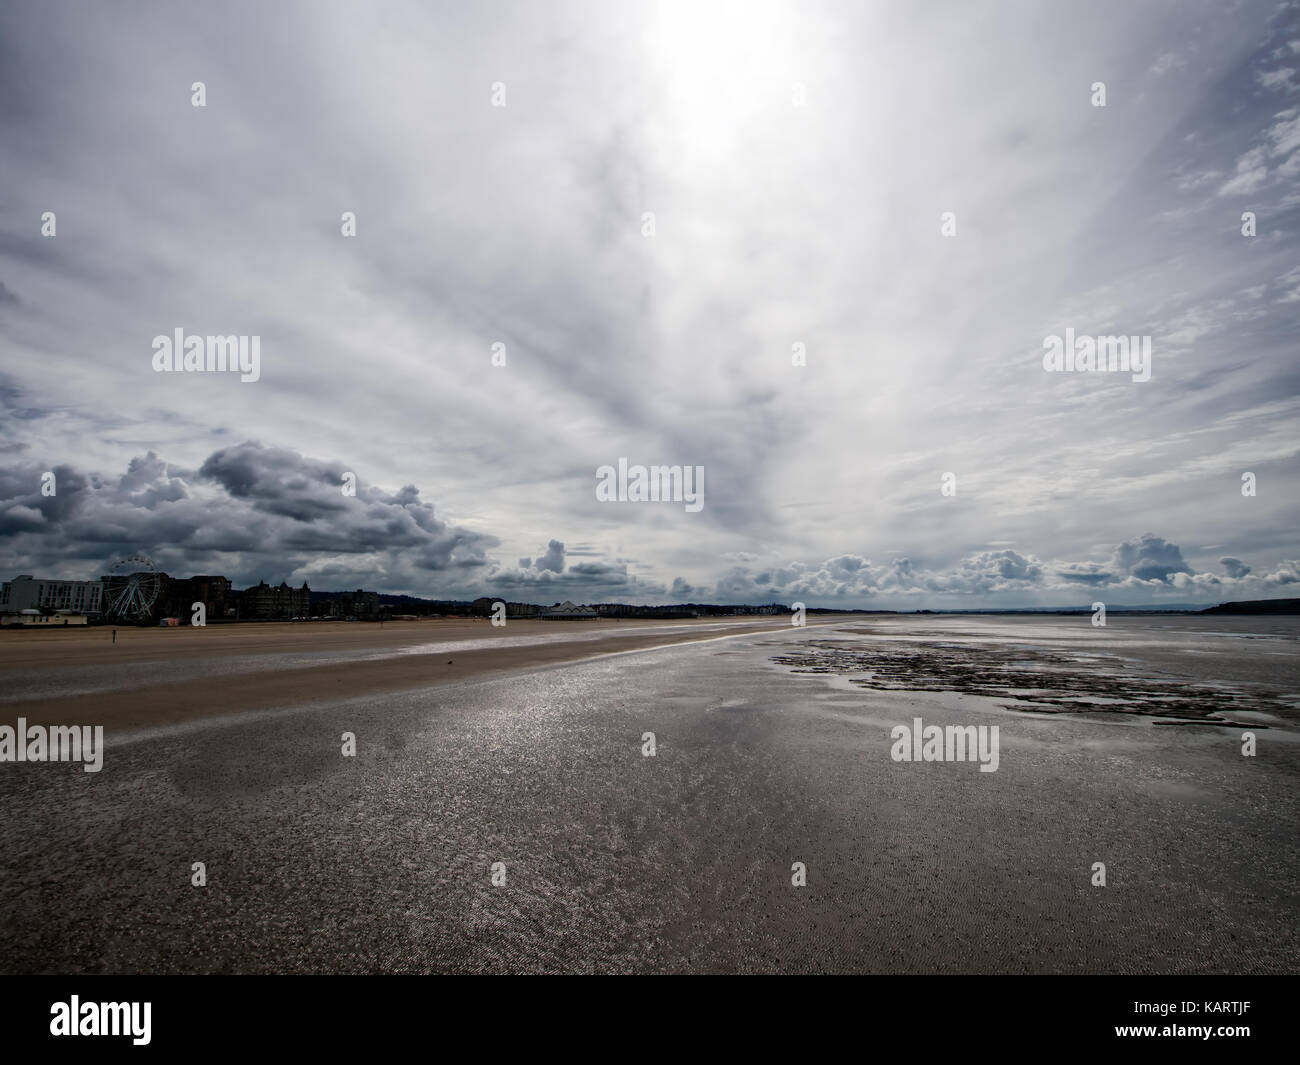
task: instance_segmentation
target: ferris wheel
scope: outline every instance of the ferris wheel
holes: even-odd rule
[[[131,555],[115,562],[106,578],[104,593],[105,612],[107,616],[123,620],[138,621],[151,619],[160,591],[160,577],[152,560],[142,555]]]

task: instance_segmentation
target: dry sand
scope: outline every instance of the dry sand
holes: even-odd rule
[[[31,724],[101,724],[113,731],[171,724],[221,715],[420,688],[487,675],[576,661],[598,655],[791,627],[789,617],[741,617],[654,621],[605,619],[591,622],[550,622],[522,619],[494,628],[487,619],[428,619],[383,623],[264,623],[171,628],[118,628],[115,644],[110,627],[0,633],[0,698],[8,717],[21,715]],[[34,670],[56,683],[61,675],[95,676],[94,690],[45,698],[29,681]],[[482,648],[426,649],[424,645],[458,642],[484,643]],[[813,625],[845,620],[828,617],[808,620]]]

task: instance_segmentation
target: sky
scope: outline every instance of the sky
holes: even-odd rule
[[[1300,358],[1300,5],[1268,2],[723,3],[77,3],[17,1],[0,11],[0,574],[93,579],[122,557],[144,553],[163,571],[455,599],[488,595],[529,602],[772,602],[891,609],[1215,602],[1300,595]],[[183,334],[258,337],[258,375],[156,370],[154,338]],[[598,498],[600,467],[637,464],[702,468],[703,505]],[[1046,370],[1047,337],[1149,336],[1151,374]]]

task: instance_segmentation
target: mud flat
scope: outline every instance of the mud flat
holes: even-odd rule
[[[1005,709],[1025,712],[1132,715],[1157,719],[1158,724],[1265,728],[1257,714],[1300,723],[1300,618],[1120,617],[1104,629],[1092,629],[1087,619],[947,616],[938,619],[888,618],[869,625],[841,625],[830,639],[810,639],[796,651],[774,656],[773,661],[798,673],[839,677],[854,687],[881,692],[947,692],[991,698]]]

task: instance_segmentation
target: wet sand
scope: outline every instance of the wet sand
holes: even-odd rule
[[[291,706],[187,720],[111,738],[100,774],[75,765],[4,764],[0,776],[0,970],[7,972],[637,972],[1294,973],[1300,966],[1300,739],[1293,676],[1300,623],[1288,621],[1123,618],[1094,633],[1085,619],[894,619],[759,631],[342,699],[318,695]],[[1084,676],[1116,669],[1135,687],[1172,683],[1261,724],[1257,756],[1241,756],[1241,725],[1158,728],[1161,716],[1038,703],[1061,695],[1053,670]],[[999,770],[982,774],[974,764],[893,762],[890,730],[918,716],[933,724],[999,725]],[[841,642],[846,671],[803,672],[824,642]],[[954,690],[979,647],[998,652],[975,679],[997,691]],[[861,685],[856,667],[881,657],[893,664],[880,685]],[[191,886],[193,862],[206,863],[207,886]],[[342,732],[355,733],[356,757],[341,756]],[[793,862],[806,866],[807,886],[791,884]],[[1094,863],[1106,863],[1107,886],[1093,886]],[[645,732],[656,734],[656,755],[643,755]],[[1018,698],[997,687],[1014,678]],[[898,655],[923,655],[905,670]]]

